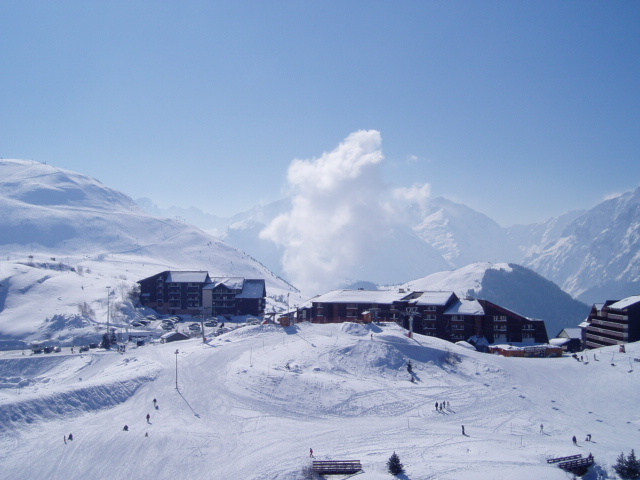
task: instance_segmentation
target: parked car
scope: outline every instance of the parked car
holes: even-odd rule
[[[196,323],[192,323],[188,326],[189,330],[196,331],[200,331],[201,329],[201,328],[200,324]]]
[[[90,347],[88,346],[81,346],[79,349],[80,352],[84,352],[89,351]]]
[[[136,327],[141,327],[144,325],[139,321],[133,321],[131,324],[131,326]]]
[[[204,324],[206,327],[214,327],[218,325],[218,322],[215,320],[212,319],[205,321]]]
[[[250,318],[247,318],[246,323],[248,325],[260,325],[260,320],[256,318],[252,317],[248,317]]]
[[[174,325],[171,323],[162,323],[161,328],[164,330],[172,330],[174,329]]]

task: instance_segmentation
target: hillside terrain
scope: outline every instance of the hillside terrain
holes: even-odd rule
[[[475,263],[453,271],[441,272],[408,282],[402,286],[408,290],[422,291],[427,290],[453,290],[460,298],[469,297],[489,300],[524,316],[545,320],[545,325],[549,338],[553,338],[564,328],[576,326],[589,315],[590,306],[575,300],[556,285],[531,270],[515,264],[497,263]]]
[[[193,479],[301,480],[307,477],[310,447],[317,459],[360,459],[363,466],[362,480],[387,480],[386,461],[395,450],[405,467],[407,480],[567,479],[569,475],[545,460],[551,457],[593,453],[596,464],[585,479],[613,478],[612,465],[619,454],[636,447],[640,423],[636,406],[639,345],[629,344],[625,355],[608,348],[586,353],[583,363],[570,357],[554,359],[510,358],[479,353],[430,337],[407,338],[403,330],[392,324],[365,326],[347,323],[327,325],[301,324],[284,329],[273,325],[243,327],[204,343],[196,339],[170,344],[135,347],[122,354],[100,351],[72,355],[66,347],[62,353],[23,355],[19,352],[0,352],[0,461],[3,478],[90,478]],[[446,400],[449,406],[440,413],[433,406]],[[413,383],[407,370],[409,360],[413,367]],[[62,441],[72,432],[73,440]],[[583,441],[591,433],[592,442]]]
[[[53,338],[65,341],[93,334],[106,322],[108,291],[113,322],[121,328],[133,314],[131,300],[137,281],[164,270],[205,270],[216,276],[242,276],[246,278],[265,278],[270,299],[269,308],[284,308],[281,300],[289,293],[298,298],[297,290],[253,258],[193,226],[174,220],[153,217],[145,213],[128,197],[86,176],[37,162],[1,159],[0,164],[0,211],[4,212],[0,234],[0,340],[9,341],[19,339],[39,340]]]

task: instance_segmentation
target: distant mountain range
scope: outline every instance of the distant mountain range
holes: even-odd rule
[[[0,209],[3,218],[0,233],[0,337],[22,336],[58,328],[80,328],[79,311],[91,312],[97,321],[106,314],[105,289],[109,286],[118,291],[120,306],[125,305],[126,292],[141,278],[165,269],[203,269],[217,276],[232,275],[266,279],[271,306],[283,306],[288,293],[293,305],[307,299],[288,283],[282,267],[283,248],[260,237],[260,232],[276,217],[292,208],[289,199],[258,207],[225,220],[194,209],[172,209],[168,219],[150,215],[127,196],[87,176],[32,161],[0,160]],[[409,207],[402,223],[382,237],[370,239],[367,251],[373,253],[353,270],[348,278],[336,279],[336,288],[349,284],[381,285],[420,284],[430,289],[445,288],[442,278],[450,278],[446,287],[461,294],[488,299],[524,315],[546,319],[550,335],[585,318],[585,306],[574,301],[547,280],[551,280],[579,300],[592,303],[639,292],[640,190],[607,201],[588,211],[570,213],[533,225],[502,228],[487,216],[443,198],[434,198],[426,208]],[[218,238],[190,224],[207,221],[206,229],[225,232]],[[144,200],[141,205],[159,215],[167,212]]]
[[[360,265],[351,278],[342,280],[348,283],[363,281],[379,284],[402,283],[406,280],[445,270],[457,269],[476,262],[509,262],[524,265],[557,284],[575,298],[589,304],[609,299],[618,299],[640,292],[640,188],[604,202],[589,210],[574,211],[534,224],[503,228],[490,218],[464,205],[458,204],[441,197],[432,199],[425,210],[413,207],[408,210],[406,229],[390,237],[386,244],[380,245],[375,256],[368,263]],[[269,241],[260,238],[260,232],[278,215],[290,209],[290,201],[284,200],[272,204],[256,207],[229,220],[221,238],[230,244],[253,255],[279,275],[286,276],[282,268],[283,249]]]

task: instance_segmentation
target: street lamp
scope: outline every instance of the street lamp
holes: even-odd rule
[[[175,375],[176,381],[176,385],[175,387],[177,391],[178,389],[178,357],[179,351],[177,348],[175,352],[176,358],[176,371]]]
[[[107,286],[107,313],[107,335],[110,339],[110,290],[111,286]]]

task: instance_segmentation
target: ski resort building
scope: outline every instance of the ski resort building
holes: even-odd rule
[[[620,300],[608,300],[604,303],[594,304],[586,321],[581,324],[583,345],[588,349],[598,348],[603,346],[618,345],[640,340],[640,294]]]
[[[385,321],[394,321],[409,330],[420,334],[432,336],[453,342],[466,340],[475,345],[478,339],[483,339],[489,343],[517,343],[532,344],[549,342],[544,321],[525,317],[486,300],[468,298],[460,299],[453,291],[435,291],[419,292],[400,289],[383,291],[349,290],[336,290],[311,299],[309,307],[297,310],[298,319],[319,323]]]
[[[140,301],[142,305],[153,309],[162,314],[219,315],[227,316],[236,315],[247,315],[260,316],[264,314],[266,302],[266,288],[264,279],[246,279],[242,277],[210,277],[207,271],[165,271],[139,281],[140,289]]]

